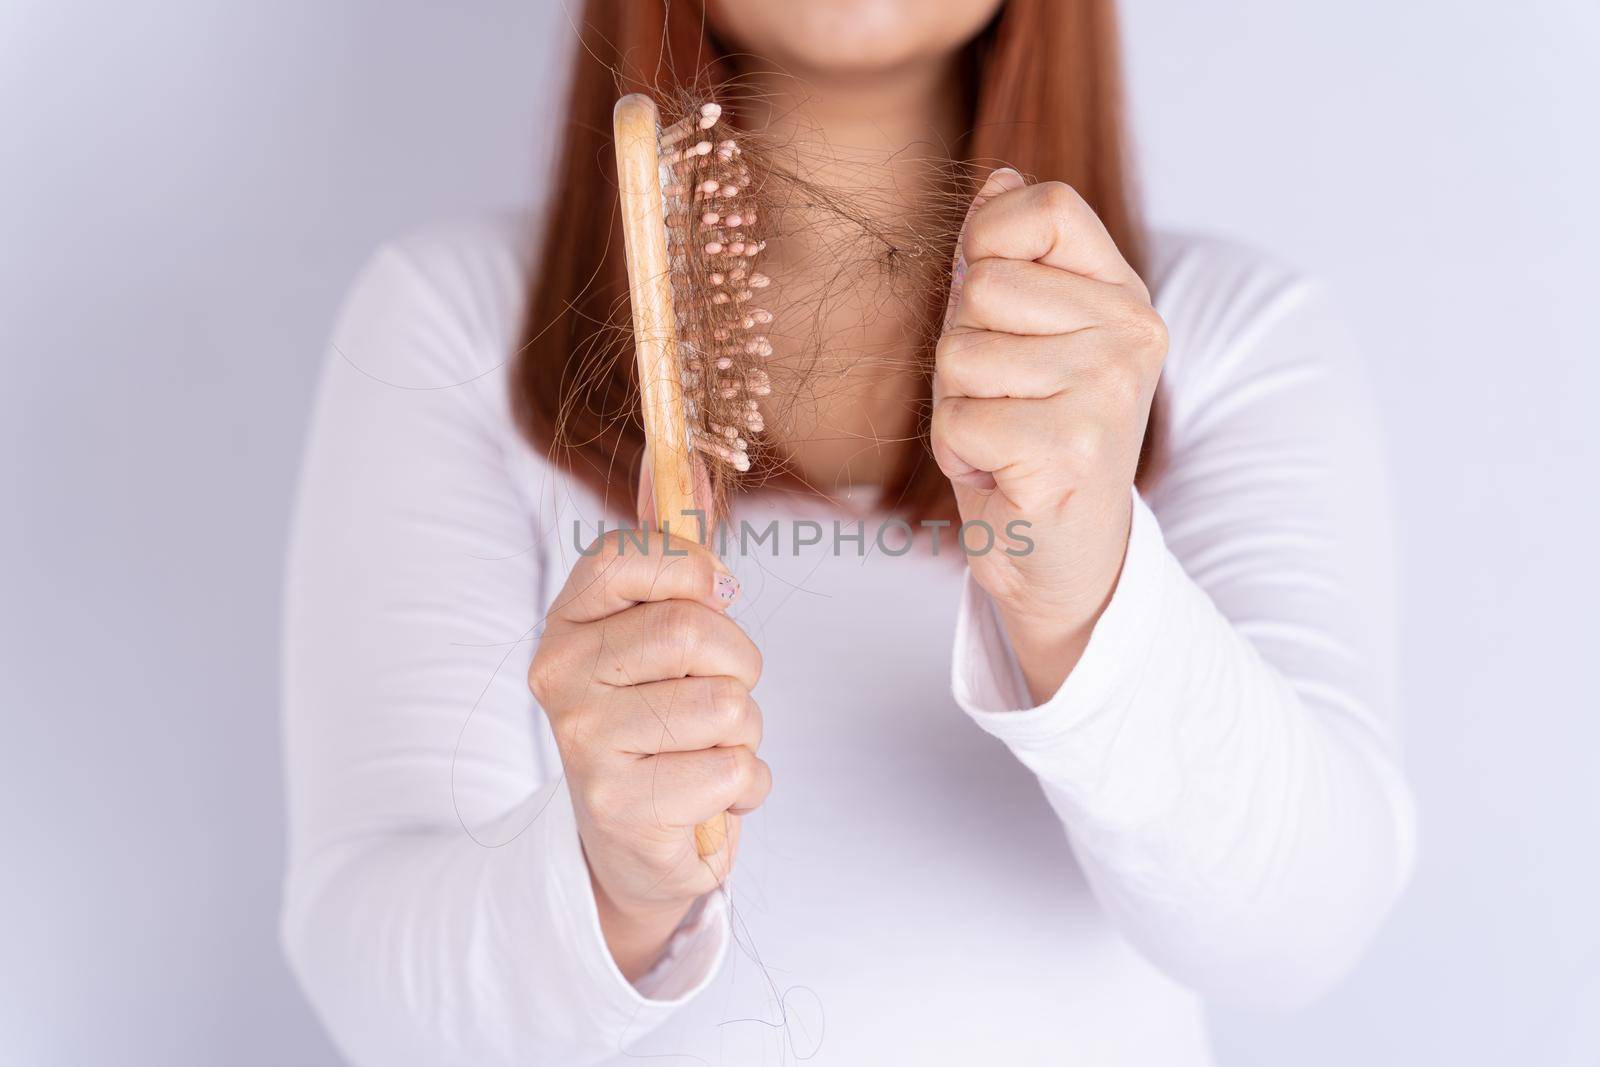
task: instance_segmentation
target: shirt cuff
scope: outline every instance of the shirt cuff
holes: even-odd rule
[[[1102,711],[1128,703],[1136,690],[1159,629],[1160,604],[1167,552],[1155,517],[1135,491],[1133,495],[1129,542],[1117,585],[1078,662],[1056,693],[1035,707],[994,603],[968,572],[957,622],[951,684],[956,701],[981,728],[1016,749],[1051,746]]]
[[[562,838],[549,853],[554,858],[552,877],[554,904],[570,921],[561,924],[567,954],[579,961],[591,987],[599,997],[605,1014],[624,1022],[635,1033],[652,1028],[707,987],[719,971],[730,941],[725,888],[713,891],[695,903],[672,936],[659,961],[635,983],[630,983],[618,968],[604,939],[587,864],[583,856],[569,793],[559,786],[547,814],[552,831]]]
[[[725,885],[698,899],[670,939],[661,957],[651,969],[633,984],[641,995],[651,1000],[678,1003],[693,998],[714,976],[726,952],[728,943],[727,897]]]

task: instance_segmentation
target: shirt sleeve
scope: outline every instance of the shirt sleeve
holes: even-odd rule
[[[511,255],[465,254],[441,239],[419,238],[381,250],[357,282],[334,333],[313,418],[291,543],[285,605],[284,686],[290,839],[281,936],[294,973],[343,1053],[357,1065],[585,1064],[621,1054],[712,979],[728,941],[723,899],[708,896],[678,931],[665,958],[635,986],[623,978],[604,943],[570,800],[547,723],[527,691],[526,675],[545,607],[566,573],[553,563],[554,511],[556,488],[531,452],[517,446],[506,410],[503,358],[516,327],[519,271]]]
[[[1256,291],[1250,314],[1210,307],[1172,323],[1184,353],[1169,363],[1167,459],[1148,504],[1135,493],[1129,545],[1117,586],[1078,664],[1055,695],[1033,707],[996,609],[969,574],[957,628],[953,681],[957,702],[1036,774],[1100,903],[1127,938],[1170,974],[1213,1000],[1250,1003],[1305,1002],[1351,967],[1405,883],[1412,856],[1412,804],[1398,764],[1391,691],[1392,590],[1386,489],[1374,421],[1346,342],[1315,288],[1297,282]]]

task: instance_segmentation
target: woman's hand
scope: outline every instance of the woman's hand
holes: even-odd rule
[[[1116,584],[1129,535],[1133,478],[1167,344],[1165,325],[1151,305],[1148,292],[1088,205],[1068,185],[1052,182],[1028,186],[1017,172],[1005,168],[991,174],[970,211],[962,236],[945,331],[937,345],[931,442],[936,461],[953,483],[963,523],[984,522],[997,534],[994,550],[968,558],[974,577],[995,600],[1035,701],[1048,700],[1075,666]],[[1016,528],[1033,546],[1006,541],[1008,525],[1019,520],[1030,525]],[[983,534],[973,531],[965,538],[970,550],[980,548]]]
[[[649,969],[694,900],[719,885],[730,869],[739,836],[735,817],[723,849],[711,856],[697,857],[692,828],[724,811],[746,812],[760,805],[770,789],[770,770],[755,754],[762,736],[761,712],[750,696],[762,669],[761,654],[725,612],[739,585],[712,553],[690,541],[650,531],[647,550],[618,532],[591,544],[556,600],[529,673],[530,688],[549,718],[561,754],[608,946],[624,975],[633,980]]]

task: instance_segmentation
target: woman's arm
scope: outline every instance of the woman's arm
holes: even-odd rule
[[[630,985],[617,970],[603,940],[568,790],[543,716],[528,695],[527,672],[548,602],[565,571],[546,572],[546,561],[559,553],[558,492],[537,463],[517,460],[499,365],[514,333],[520,275],[512,254],[422,237],[378,254],[345,307],[322,382],[303,474],[288,571],[284,693],[291,835],[282,935],[293,969],[341,1049],[358,1065],[584,1063],[613,1056],[658,1023],[713,970],[724,943],[710,908],[690,915],[664,970]]]
[[[1060,500],[1031,514],[1039,559],[974,565],[956,647],[955,692],[970,713],[1038,775],[1099,898],[1127,936],[1158,964],[1208,997],[1234,1001],[1300,1001],[1316,994],[1349,967],[1392,904],[1410,867],[1412,813],[1393,738],[1388,652],[1392,623],[1386,491],[1371,414],[1344,343],[1310,288],[1280,276],[1203,264],[1181,267],[1166,283],[1178,355],[1167,365],[1163,465],[1149,509],[1130,486],[1143,412],[1124,413],[1142,354],[1075,341],[1055,348],[1061,395],[1039,419],[1099,434],[1100,451],[1080,448],[1055,468],[1022,445],[977,504],[992,511],[1053,496],[1028,485],[1008,495],[1008,477],[1056,478]],[[1073,282],[1057,288],[1086,298],[1050,314],[1095,317],[1127,297]],[[1102,285],[1128,285],[1100,249],[1076,253]],[[1088,221],[1046,211],[1039,228],[1083,240]],[[1028,295],[990,285],[988,314]],[[1058,611],[1059,625],[1034,625],[1042,606]],[[1141,335],[1113,324],[1106,339]],[[1025,358],[990,344],[996,360]]]

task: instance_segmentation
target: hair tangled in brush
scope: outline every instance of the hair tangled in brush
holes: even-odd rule
[[[690,179],[668,195],[669,247],[683,257],[673,275],[688,398],[708,436],[698,440],[719,505],[739,481],[788,481],[799,487],[776,440],[805,439],[831,394],[876,376],[904,375],[919,385],[921,399],[882,498],[909,519],[954,517],[954,496],[927,449],[928,388],[957,232],[971,196],[989,169],[1003,162],[1041,178],[1067,181],[1093,206],[1137,270],[1142,247],[1126,181],[1112,0],[1008,0],[989,27],[967,46],[958,66],[971,123],[962,140],[909,170],[881,158],[829,159],[830,173],[853,172],[849,193],[814,178],[797,145],[740,123],[751,93],[733,58],[708,31],[700,4],[687,0],[588,0],[582,18],[551,207],[526,312],[524,342],[513,363],[513,402],[528,438],[620,510],[631,510],[634,477],[643,448],[610,128],[610,107],[625,92],[647,92],[658,102],[664,130],[693,130],[709,150],[689,161]],[[889,307],[913,329],[879,345],[843,339],[831,325],[843,319],[860,324]],[[770,242],[794,271],[758,270],[747,253]],[[894,188],[909,173],[916,195]]]
[[[771,281],[754,266],[766,244],[756,233],[761,216],[752,191],[753,176],[733,131],[722,122],[722,107],[713,102],[692,107],[682,118],[665,126],[659,140],[662,168],[671,177],[662,187],[678,352],[692,447],[712,460],[742,474],[750,469],[749,439],[766,428],[759,401],[772,393],[765,361],[774,351],[764,331],[774,320],[771,312],[753,303]]]
[[[663,111],[661,140],[668,247],[681,374],[693,445],[706,458],[714,495],[720,504],[736,482],[797,480],[780,448],[761,436],[771,421],[785,441],[818,435],[818,413],[848,390],[888,378],[914,378],[925,372],[924,355],[936,337],[897,337],[884,349],[854,337],[877,318],[920,326],[932,321],[923,309],[943,300],[953,236],[977,176],[945,160],[892,170],[880,157],[852,161],[830,149],[827,172],[850,190],[809,175],[815,145],[735,126],[722,106],[687,91],[657,104]],[[777,242],[791,271],[770,279],[759,262],[769,240]],[[627,352],[608,353],[595,367],[625,364]],[[717,89],[723,99],[739,99],[735,85]],[[898,187],[903,180],[917,187],[915,196]],[[877,448],[876,438],[858,445]]]

